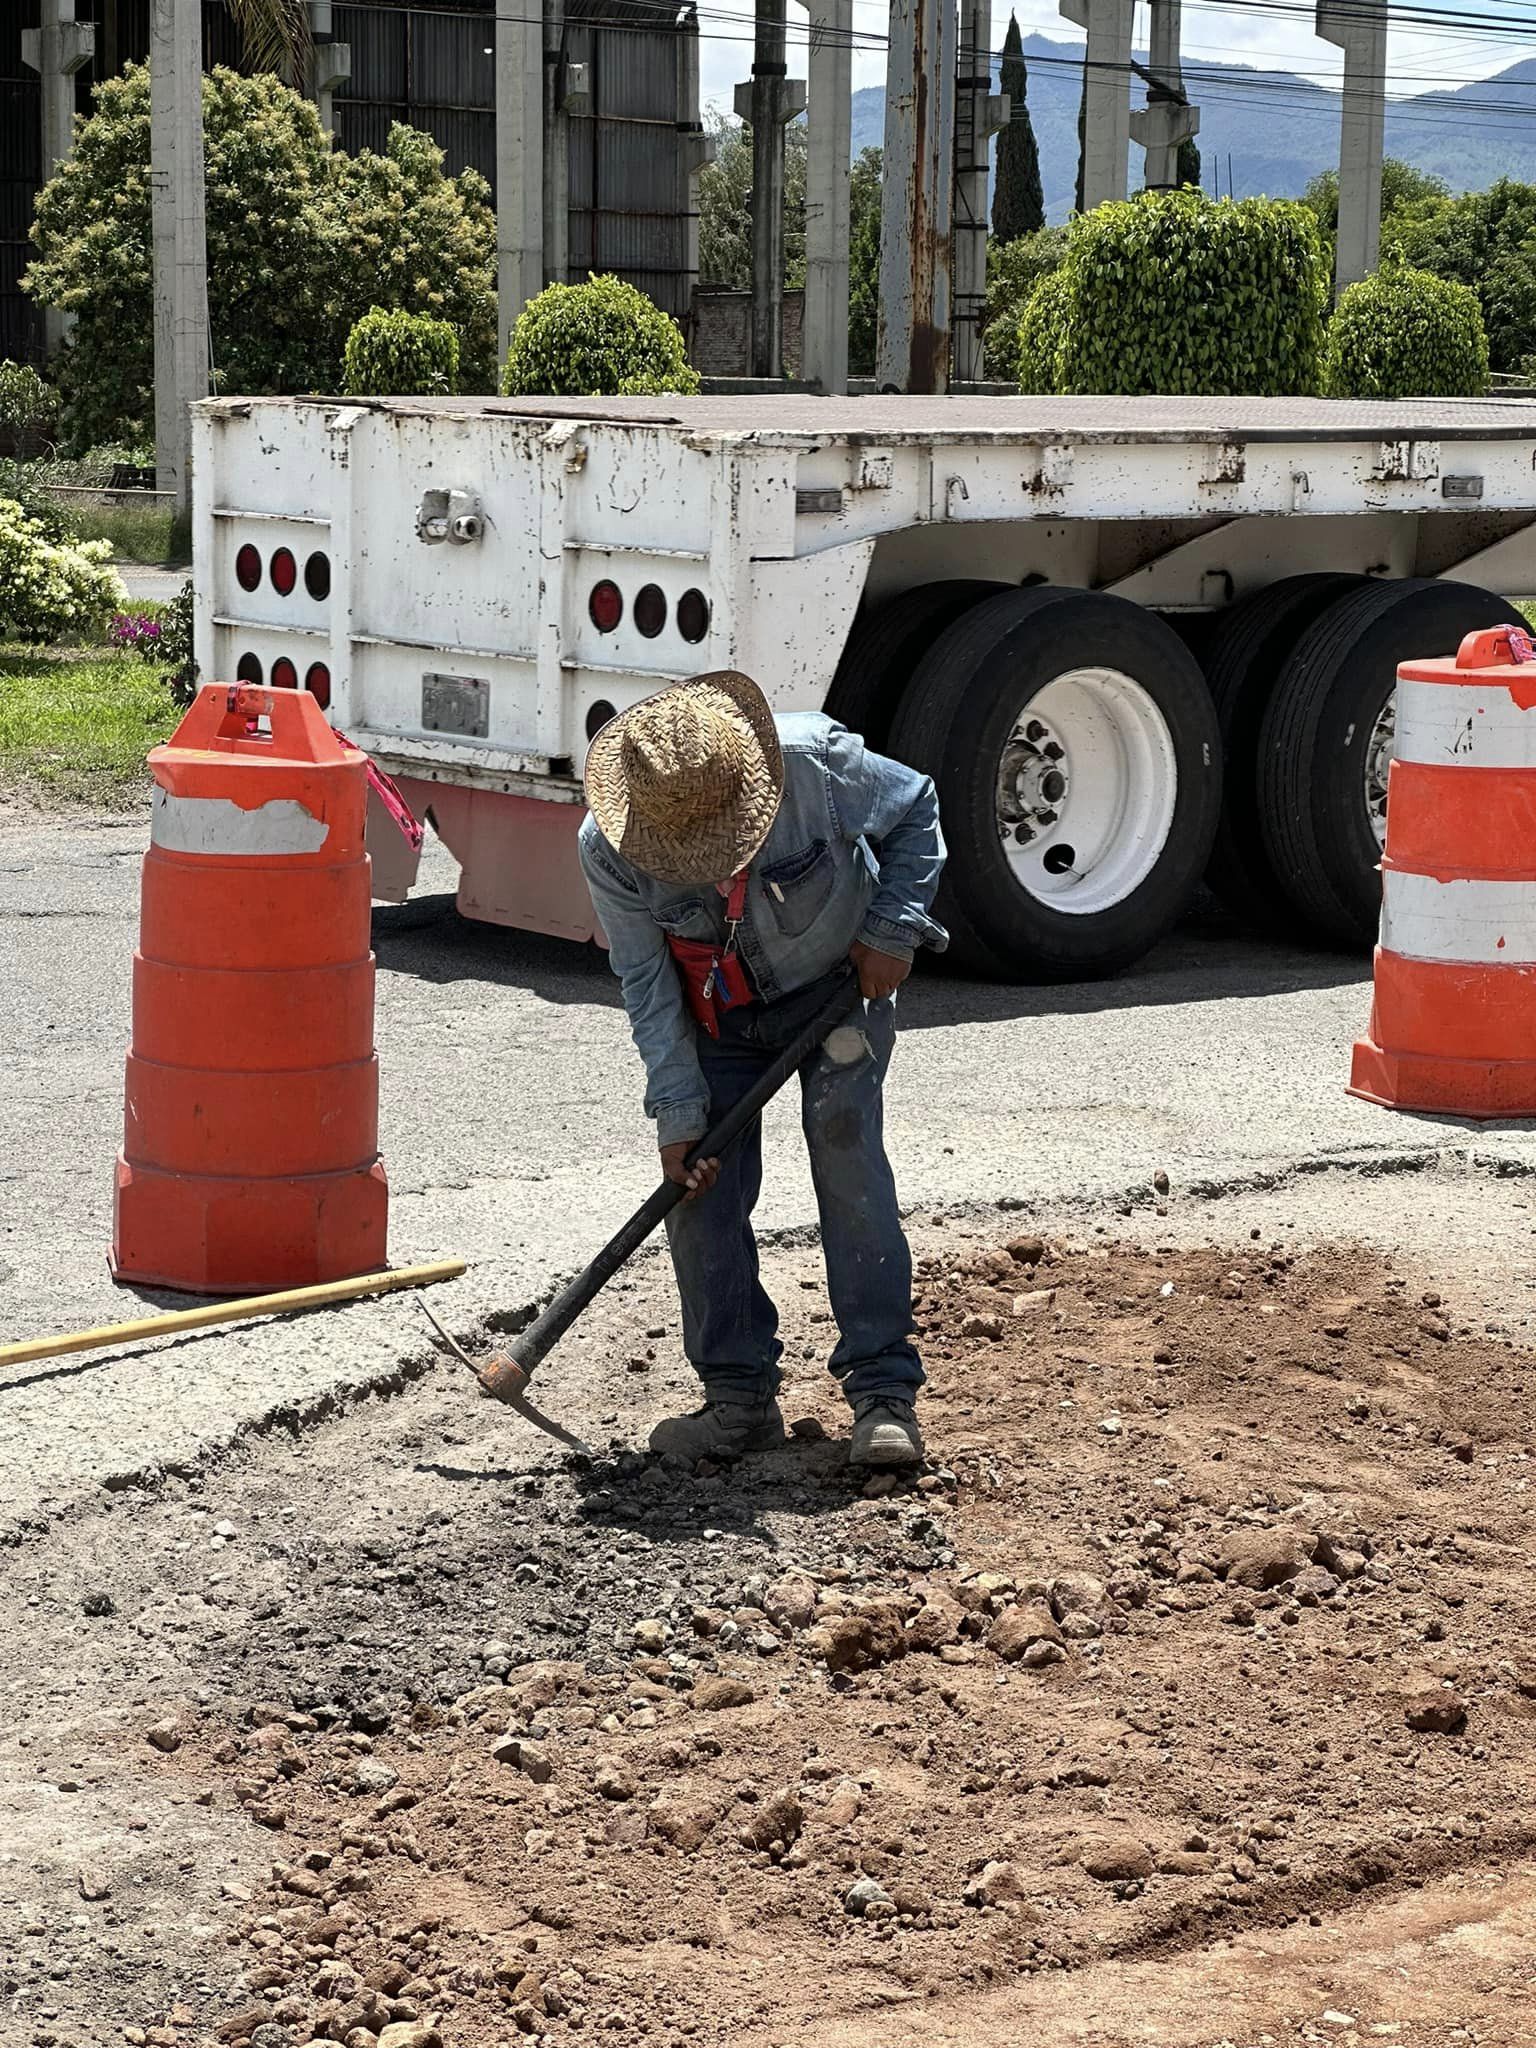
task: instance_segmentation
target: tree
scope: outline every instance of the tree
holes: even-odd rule
[[[383,154],[336,151],[310,103],[270,75],[248,79],[220,66],[203,79],[211,343],[217,389],[253,393],[340,389],[345,341],[354,321],[375,306],[428,314],[451,322],[459,336],[461,388],[489,390],[495,373],[495,227],[486,182],[472,169],[450,178],[432,138],[396,123]],[[149,71],[133,66],[95,89],[93,113],[79,126],[74,152],[40,194],[32,233],[37,255],[22,282],[33,297],[75,314],[74,336],[60,361],[66,439],[76,449],[104,441],[147,439],[153,414]]]
[[[716,156],[699,177],[700,277],[705,284],[743,291],[751,289],[752,215],[752,135],[750,125],[714,113],[706,124],[716,139]],[[801,289],[805,278],[805,225],[806,129],[798,120],[786,127],[784,261],[784,288]]]
[[[1187,137],[1180,143],[1177,154],[1176,181],[1179,186],[1201,189],[1203,182],[1203,170],[1201,153],[1193,137]]]
[[[883,152],[878,146],[864,148],[851,169],[850,189],[849,368],[854,375],[874,375],[879,292],[882,174]]]
[[[1020,319],[1039,281],[1056,270],[1065,259],[1068,237],[1066,228],[1046,228],[1007,243],[991,242],[988,248],[988,275],[983,337],[985,372],[989,378],[1012,381],[1018,377]]]
[[[246,62],[253,73],[271,72],[287,85],[302,91],[306,84],[312,41],[307,0],[227,0],[228,10],[240,36]]]
[[[1438,178],[1398,159],[1387,157],[1382,166],[1382,219],[1384,227],[1398,217],[1437,210],[1449,197],[1448,187]],[[1317,216],[1321,230],[1327,239],[1336,237],[1338,220],[1338,171],[1329,168],[1310,180],[1301,199]]]
[[[1083,78],[1077,123],[1078,157],[1074,205],[1075,212],[1080,214],[1084,212],[1086,167],[1087,113],[1087,64],[1085,51],[1083,67]]]
[[[1044,207],[1037,145],[1027,102],[1027,70],[1016,16],[1011,15],[1002,55],[1000,86],[1010,103],[1009,121],[998,141],[991,231],[998,242],[1008,243],[1044,227]]]
[[[1536,186],[1502,179],[1484,192],[1471,193],[1394,216],[1383,236],[1387,257],[1430,272],[1439,278],[1470,286],[1478,297],[1488,338],[1491,367],[1498,372],[1517,372],[1536,345]]]

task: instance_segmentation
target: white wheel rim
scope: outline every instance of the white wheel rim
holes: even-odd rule
[[[1014,878],[1030,896],[1060,912],[1087,916],[1123,903],[1153,870],[1169,837],[1177,799],[1177,763],[1171,732],[1155,700],[1137,680],[1111,668],[1083,667],[1058,675],[1023,706],[998,761],[995,811],[1000,839]]]
[[[1364,796],[1370,824],[1379,851],[1385,850],[1389,767],[1395,750],[1395,690],[1389,696],[1373,727],[1367,749],[1364,776]]]

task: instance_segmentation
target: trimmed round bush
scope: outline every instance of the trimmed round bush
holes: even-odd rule
[[[451,395],[457,387],[459,352],[458,338],[450,323],[429,316],[374,307],[354,324],[346,341],[344,357],[344,393],[349,396],[422,395]]]
[[[1470,287],[1412,268],[1389,268],[1359,282],[1344,291],[1328,328],[1324,360],[1324,391],[1329,397],[1371,399],[1478,396],[1488,390],[1489,345],[1478,296]]]
[[[1071,287],[1066,273],[1059,269],[1041,278],[1032,289],[1018,323],[1015,362],[1020,393],[1055,393],[1061,389],[1060,371],[1070,315]]]
[[[680,327],[637,288],[607,274],[578,285],[552,284],[527,304],[515,323],[502,376],[504,395],[562,395],[581,396],[698,393],[699,377],[688,363]]]
[[[110,561],[113,546],[106,540],[80,542],[52,539],[15,499],[0,498],[0,637],[35,642],[93,638],[103,633],[113,613],[128,604],[126,588]]]
[[[1304,395],[1318,391],[1329,273],[1315,214],[1300,203],[1274,200],[1214,201],[1197,191],[1146,192],[1128,201],[1102,205],[1072,225],[1064,270],[1070,282],[1070,305],[1061,359],[1061,389],[1071,394]]]

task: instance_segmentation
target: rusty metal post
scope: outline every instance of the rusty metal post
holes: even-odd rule
[[[762,379],[782,376],[782,304],[784,261],[785,124],[805,109],[804,85],[788,81],[786,58],[786,0],[758,0],[751,81],[736,87],[735,112],[751,126],[753,146],[752,235],[751,375]]]
[[[879,310],[876,371],[879,388],[917,393],[943,392],[948,382],[951,312],[951,250],[958,0],[891,0],[885,123]]]

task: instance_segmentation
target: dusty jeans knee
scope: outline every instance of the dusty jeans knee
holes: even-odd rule
[[[829,1364],[851,1402],[880,1393],[909,1399],[925,1377],[911,1338],[911,1262],[883,1140],[883,1081],[894,1044],[893,1004],[869,1003],[801,1069],[802,1115],[819,1210],[830,1297],[840,1339]],[[717,1184],[707,1195],[672,1210],[666,1225],[681,1297],[685,1351],[712,1399],[755,1400],[770,1398],[780,1384],[777,1310],[761,1283],[751,1216],[761,1185],[761,1138],[755,1125],[723,1159]],[[700,1035],[699,1060],[711,1094],[712,1124],[746,1091],[826,998],[825,983],[775,1003],[724,1014],[719,1040]]]

